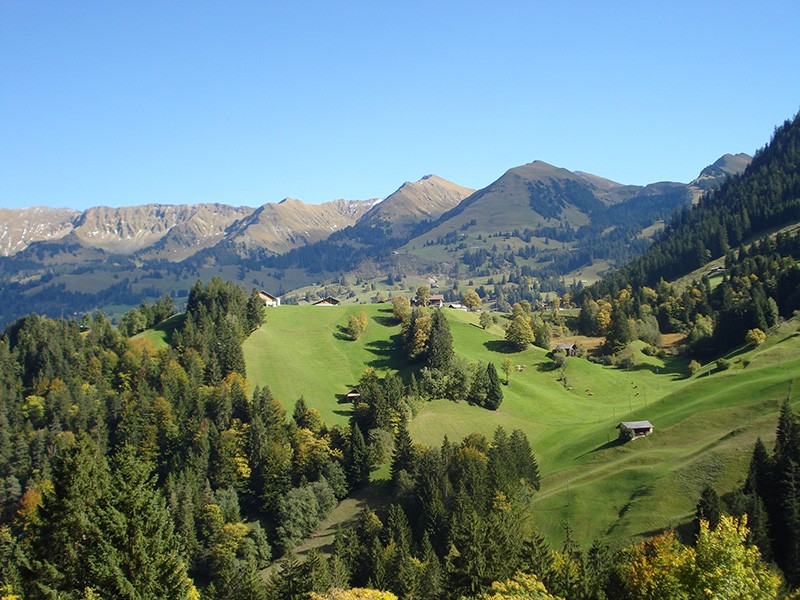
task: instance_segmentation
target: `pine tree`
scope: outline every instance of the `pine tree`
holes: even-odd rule
[[[695,519],[695,527],[696,534],[699,534],[700,528],[700,521],[704,520],[708,522],[709,528],[713,530],[719,522],[722,514],[722,506],[721,501],[717,493],[714,489],[707,485],[702,491],[699,501],[696,508]]]
[[[191,585],[179,551],[180,545],[173,529],[173,523],[162,495],[157,489],[149,468],[136,457],[132,448],[126,447],[116,455],[113,464],[110,501],[103,512],[102,521],[112,544],[116,549],[119,573],[114,579],[115,588],[105,590],[104,597],[128,598],[131,590],[136,590],[137,596],[170,599],[186,598]]]
[[[485,407],[490,410],[498,410],[503,398],[503,393],[498,375],[494,364],[490,362],[487,367],[488,386],[486,392]]]
[[[360,428],[357,424],[353,424],[350,431],[350,441],[346,464],[347,468],[348,481],[352,489],[358,489],[363,487],[369,483],[370,473],[371,469],[369,452]]]
[[[772,539],[770,534],[768,514],[764,502],[757,494],[753,494],[748,497],[748,504],[747,508],[749,533],[747,542],[758,547],[762,557],[766,562],[770,562],[772,558]]]
[[[614,303],[611,318],[611,326],[608,333],[606,342],[610,351],[617,352],[625,348],[632,339],[632,334],[629,320],[627,315],[618,303]]]
[[[450,365],[453,355],[453,342],[449,324],[441,309],[437,309],[433,314],[428,342],[427,363],[428,367],[446,372]]]
[[[115,569],[115,553],[101,528],[100,508],[105,503],[109,480],[108,466],[94,441],[84,435],[73,441],[67,439],[62,441],[52,465],[51,487],[45,489],[38,515],[31,537],[31,571],[26,577],[34,589],[55,595],[75,593],[108,581]]]
[[[405,419],[401,419],[395,438],[395,442],[391,465],[391,474],[392,482],[396,485],[400,471],[404,471],[409,475],[413,475],[414,458],[412,442]]]
[[[509,438],[509,446],[512,459],[517,477],[523,480],[533,489],[538,490],[540,486],[540,476],[538,468],[538,464],[533,454],[530,444],[526,435],[519,429],[514,430]]]

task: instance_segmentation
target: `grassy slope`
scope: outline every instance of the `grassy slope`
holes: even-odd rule
[[[134,340],[139,339],[147,340],[153,343],[156,348],[163,348],[168,346],[173,331],[183,322],[185,315],[182,313],[173,316],[152,328],[148,329],[133,337]]]
[[[629,371],[596,365],[580,359],[569,359],[565,371],[568,390],[542,350],[532,348],[520,353],[506,353],[498,327],[486,332],[476,327],[477,315],[448,310],[457,354],[471,361],[492,361],[499,367],[506,356],[524,369],[512,373],[501,408],[495,412],[444,400],[426,404],[411,424],[411,433],[418,442],[437,446],[446,434],[452,441],[476,431],[489,436],[499,424],[510,430],[518,427],[528,434],[545,480],[536,501],[535,523],[554,543],[559,541],[564,520],[570,519],[578,539],[588,543],[598,534],[622,541],[689,521],[701,488],[710,482],[723,494],[740,484],[754,441],[759,435],[772,444],[779,405],[790,393],[795,402],[800,392],[791,385],[800,370],[800,338],[795,321],[785,325],[762,347],[734,356],[731,370],[713,373],[709,366],[692,378],[686,377],[684,360],[646,357],[635,346],[636,366]],[[245,352],[251,384],[268,385],[290,410],[300,393],[331,423],[345,423],[348,405],[338,403],[338,396],[354,385],[366,364],[382,371],[403,366],[389,339],[398,333],[386,305],[328,308],[287,306],[268,312],[267,324],[245,342]],[[621,446],[614,443],[618,421],[647,419],[655,423],[655,435]],[[337,328],[346,324],[348,316],[364,309],[371,319],[364,336],[357,343],[344,338]]]
[[[344,305],[337,307],[285,306],[267,311],[266,324],[247,339],[244,346],[248,377],[251,386],[269,386],[273,394],[291,411],[297,398],[303,395],[307,403],[320,411],[327,424],[346,423],[349,416],[349,404],[343,402],[343,395],[356,385],[365,367],[370,366],[380,372],[403,367],[390,338],[400,332],[391,314],[390,304],[378,305]],[[363,310],[369,315],[368,327],[358,341],[352,341],[342,329],[347,326],[348,317]]]

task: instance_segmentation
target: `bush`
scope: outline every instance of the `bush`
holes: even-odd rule
[[[633,354],[628,354],[623,357],[620,357],[617,364],[621,368],[626,368],[624,369],[630,368],[635,366],[635,360]]]
[[[696,360],[693,360],[689,362],[688,368],[690,375],[694,375],[698,372],[702,365]]]
[[[717,360],[716,364],[717,366],[717,370],[722,371],[729,369],[731,365],[731,361],[727,359],[722,358]]]
[[[766,341],[766,334],[760,329],[756,328],[748,331],[745,336],[745,342],[749,345],[756,346],[760,345]]]

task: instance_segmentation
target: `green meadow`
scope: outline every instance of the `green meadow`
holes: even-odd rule
[[[476,314],[445,309],[451,325],[456,353],[468,361],[494,362],[498,369],[508,356],[514,365],[500,409],[493,412],[467,404],[441,400],[424,404],[409,427],[417,443],[437,446],[445,436],[456,441],[475,431],[490,437],[495,428],[521,429],[529,436],[544,479],[534,504],[534,523],[553,543],[560,543],[567,520],[579,541],[589,544],[596,536],[623,542],[671,527],[682,530],[691,519],[702,487],[710,483],[722,495],[741,485],[754,442],[759,436],[772,444],[780,403],[788,397],[796,403],[800,393],[794,383],[800,370],[800,335],[793,320],[774,331],[764,345],[729,355],[731,369],[719,372],[712,363],[690,378],[684,358],[644,356],[638,342],[631,346],[635,364],[627,369],[598,365],[583,359],[569,358],[562,374],[543,350],[532,347],[522,352],[509,352],[497,325],[485,331],[478,327]],[[400,331],[387,304],[330,307],[288,306],[268,310],[265,324],[245,341],[244,350],[251,387],[267,385],[290,412],[299,395],[320,412],[327,423],[346,424],[351,406],[343,400],[368,365],[380,373],[410,371],[395,343]],[[619,445],[615,426],[622,420],[645,420],[655,424],[653,435]],[[353,342],[344,331],[349,316],[364,310],[369,316],[369,326],[359,340]]]

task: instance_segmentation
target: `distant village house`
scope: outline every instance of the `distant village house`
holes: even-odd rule
[[[265,306],[270,307],[280,307],[280,298],[272,295],[262,289],[259,293],[259,298],[263,301]]]
[[[445,299],[443,294],[431,294],[428,299],[427,306],[430,306],[440,308],[444,306]],[[417,306],[418,304],[416,298],[411,298],[410,302],[411,306]]]
[[[318,301],[313,303],[313,306],[337,306],[341,303],[339,300],[333,297],[328,296]]]

